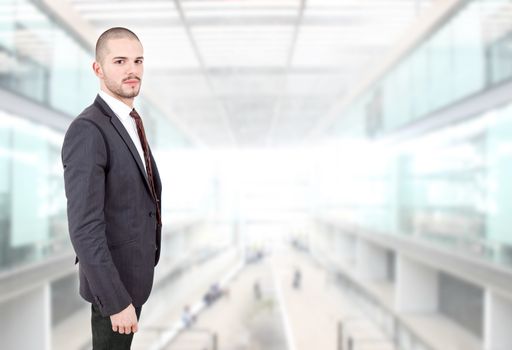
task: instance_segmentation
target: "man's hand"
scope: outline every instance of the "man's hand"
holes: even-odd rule
[[[135,309],[131,303],[130,305],[120,312],[116,314],[110,316],[113,331],[122,334],[130,334],[131,332],[136,333],[138,330],[138,324]]]

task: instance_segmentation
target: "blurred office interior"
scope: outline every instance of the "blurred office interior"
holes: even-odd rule
[[[100,86],[91,68],[97,36],[113,25],[131,28],[144,45],[145,70],[141,94],[136,100],[163,179],[163,232],[161,256],[151,297],[144,307],[132,349],[223,350],[512,350],[512,57],[512,0],[0,0],[0,348],[4,350],[90,350],[90,305],[79,297],[76,259],[69,240],[60,150],[67,125],[95,98]]]

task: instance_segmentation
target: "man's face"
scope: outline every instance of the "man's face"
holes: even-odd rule
[[[95,62],[94,67],[95,73],[101,80],[102,88],[106,89],[116,97],[122,100],[131,100],[138,95],[140,89],[143,72],[143,49],[141,44],[138,40],[127,38],[112,39],[107,42],[107,51],[101,62]]]

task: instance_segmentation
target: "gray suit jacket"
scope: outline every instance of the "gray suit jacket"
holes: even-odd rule
[[[153,283],[154,268],[158,262],[160,254],[161,226],[157,222],[156,214],[157,206],[161,205],[161,182],[156,164],[151,153],[151,159],[155,180],[157,200],[153,200],[142,161],[128,133],[118,118],[101,97],[97,96],[93,104],[85,109],[71,124],[66,133],[62,149],[62,156],[70,238],[77,257],[74,263],[79,262],[80,295],[86,300],[97,305],[102,315],[107,316],[117,313],[125,308],[131,303],[135,306],[141,306],[148,299]]]

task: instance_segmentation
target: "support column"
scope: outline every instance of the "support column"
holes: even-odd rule
[[[385,249],[367,241],[361,238],[358,238],[356,253],[356,270],[358,277],[365,280],[384,281],[387,277],[387,255]]]
[[[510,330],[510,326],[512,323],[512,300],[498,294],[490,290],[486,290],[485,297],[484,335],[484,350],[501,350],[512,349],[512,333]]]
[[[399,312],[425,312],[437,311],[438,307],[438,276],[437,271],[400,254],[397,257],[396,270],[395,309]]]
[[[7,349],[40,350],[50,350],[51,338],[51,320],[50,297],[50,288],[49,283],[32,290],[0,304],[0,331],[1,347]]]
[[[340,233],[339,240],[340,262],[345,265],[351,266],[351,265],[355,264],[356,256],[356,240],[355,236],[349,234],[342,232],[344,233]]]

